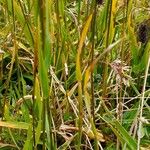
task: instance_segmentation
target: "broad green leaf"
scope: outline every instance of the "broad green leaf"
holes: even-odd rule
[[[112,121],[112,125],[114,125],[116,129],[120,132],[123,138],[130,148],[133,150],[137,149],[137,143],[129,134],[125,129],[119,122],[118,120],[114,119],[114,121]]]
[[[127,145],[131,148],[129,149],[133,150],[137,149],[137,143],[130,135],[125,129],[114,116],[109,113],[109,116],[105,116],[101,118],[110,126],[110,127],[114,132],[119,139],[122,143],[127,143]]]
[[[27,138],[24,145],[23,150],[33,150],[33,143],[32,134],[33,136],[32,130],[32,126],[30,125],[28,129],[27,136]]]

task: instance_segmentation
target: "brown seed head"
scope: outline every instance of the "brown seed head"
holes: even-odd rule
[[[138,28],[137,34],[138,38],[139,41],[143,43],[147,43],[150,38],[150,19],[146,20],[141,23],[140,24]]]
[[[98,5],[102,5],[103,1],[104,0],[96,0]]]

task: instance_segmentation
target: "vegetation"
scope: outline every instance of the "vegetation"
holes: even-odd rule
[[[149,9],[150,5],[149,1],[143,0],[75,0],[0,0],[0,107],[0,149],[22,149],[26,150],[34,149],[63,150],[67,149],[74,150],[88,150],[92,149],[111,150],[150,150],[150,103],[149,99],[150,95],[150,76],[149,72],[150,56],[150,26]]]

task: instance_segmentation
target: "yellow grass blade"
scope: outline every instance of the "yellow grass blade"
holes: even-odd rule
[[[24,122],[20,122],[6,121],[8,122],[4,121],[0,121],[0,127],[3,127],[17,129],[26,129],[27,130],[28,129],[30,124]]]
[[[79,45],[77,53],[76,68],[76,76],[78,81],[81,81],[82,79],[81,67],[80,62],[80,57],[82,50],[83,45],[86,37],[87,35],[88,29],[89,29],[92,18],[92,13],[88,18],[84,26],[83,30],[81,34],[81,39],[80,37]]]

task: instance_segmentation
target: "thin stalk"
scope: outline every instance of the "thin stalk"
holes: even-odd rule
[[[42,116],[43,120],[42,123],[43,127],[42,125],[43,129],[43,138],[42,143],[43,141],[42,150],[46,150],[46,144],[45,146],[46,140],[46,131],[45,133],[46,127],[45,128],[46,121],[46,117],[45,119],[46,115],[46,104],[45,103],[46,99],[43,98],[43,103],[42,112]]]
[[[97,14],[96,9],[96,2],[94,2],[94,11],[93,16],[91,30],[92,28],[92,34],[91,39],[92,43],[91,54],[91,64],[93,62],[94,58],[94,54],[95,42],[94,38],[95,34],[96,22],[96,12]],[[94,84],[93,75],[93,71],[91,71],[91,102],[92,106],[91,107],[93,120],[95,123],[95,116],[94,111],[95,113],[94,106],[95,108],[94,95]]]
[[[80,15],[81,4],[81,0],[76,0],[78,4],[78,25],[80,21],[80,17],[81,13]]]
[[[39,1],[40,15],[41,31],[41,35],[42,43],[41,41],[42,52],[40,52],[40,56],[42,55],[43,56],[42,58],[41,56],[39,61],[43,61],[42,59],[44,56],[43,57],[44,53],[44,51],[45,45],[44,47],[45,39],[45,29],[46,25],[45,27],[46,22],[46,18],[45,9],[46,8],[45,5],[45,0],[41,0]],[[46,100],[48,100],[44,97],[43,98],[43,102],[42,113],[42,117],[43,121],[42,119],[43,134],[43,138],[42,143],[43,141],[43,145],[42,149],[45,150],[46,150],[46,130],[45,132],[46,128],[45,126],[46,124]],[[42,85],[42,80],[41,83]],[[47,95],[43,95],[45,96]]]
[[[46,148],[46,135],[47,137],[47,143],[49,144],[49,148],[55,150],[54,142],[52,132],[52,120],[51,111],[49,107],[49,101],[50,97],[49,92],[49,85],[48,70],[51,62],[50,57],[51,59],[50,50],[50,41],[48,31],[49,33],[49,1],[47,0],[40,0],[39,2],[40,14],[40,18],[41,36],[41,48],[39,52],[39,69],[41,85],[42,90],[43,104],[42,116],[43,122],[43,150],[47,149]],[[49,116],[48,118],[46,117]]]
[[[11,10],[12,9],[13,24],[13,28],[12,33],[14,41],[14,50],[12,54],[11,65],[10,66],[10,70],[8,76],[8,78],[6,82],[6,85],[5,90],[6,88],[4,95],[4,101],[2,111],[2,119],[3,121],[5,110],[5,106],[7,102],[6,98],[9,87],[9,84],[11,77],[14,65],[15,60],[17,65],[18,63],[18,54],[16,53],[18,53],[17,49],[16,36],[16,26],[15,15],[14,8],[14,4],[13,0],[11,0],[12,6]],[[17,66],[18,68],[18,65]]]
[[[32,128],[33,132],[32,130],[33,136],[33,149],[36,149],[36,145],[35,134],[35,126],[36,120],[34,111],[35,105],[35,87],[36,77],[38,70],[37,72],[38,62],[37,64],[38,58],[37,53],[38,49],[37,46],[38,48],[38,43],[34,41],[39,41],[36,39],[37,40],[33,39],[33,36],[30,28],[30,24],[29,20],[25,14],[27,14],[28,13],[26,9],[25,8],[27,7],[23,7],[23,5],[21,1],[22,0],[19,0],[19,4],[22,11],[23,15],[25,19],[25,21],[24,28],[26,24],[32,38],[32,43],[34,46],[34,62],[33,66],[34,64],[33,71],[33,89],[32,94],[33,106],[31,110],[32,118]],[[29,11],[31,11],[30,9]]]
[[[142,132],[142,120],[143,116],[142,118],[143,114],[143,110],[144,102],[145,97],[144,99],[146,86],[148,75],[148,73],[150,65],[150,54],[149,57],[147,65],[145,72],[144,85],[143,84],[142,97],[141,102],[139,110],[140,111],[139,118],[139,122],[138,137],[138,142],[137,147],[138,145],[137,150],[140,150],[141,134]]]
[[[18,1],[21,9],[24,17],[25,19],[25,21],[23,29],[24,29],[26,25],[31,36],[32,42],[33,46],[34,45],[34,41],[31,28],[31,24],[30,23],[27,15],[26,14],[28,13],[25,11],[24,11],[21,0]],[[28,12],[29,13],[30,13],[32,12]],[[31,11],[31,10],[30,9],[30,11]],[[22,34],[22,33],[21,32],[21,34]]]
[[[122,82],[123,84],[122,75],[121,77],[120,86],[119,93],[119,97],[117,107],[118,105],[117,110],[118,108],[117,113],[117,118],[120,122],[120,124],[122,124],[123,110],[123,102],[124,104],[122,96],[123,94],[123,86]],[[124,52],[125,54],[124,49],[124,38],[121,43],[121,61],[122,59],[121,63],[121,67],[123,66],[122,62],[124,59]],[[126,0],[124,0],[124,5],[123,14],[123,18],[126,18],[126,10],[127,12],[126,8],[127,4],[126,5]],[[125,22],[127,21],[123,21],[122,28],[122,35],[120,36],[124,37],[125,35]],[[118,138],[117,139],[117,150],[121,149],[120,148],[120,144],[121,144]]]
[[[62,24],[61,26],[60,14],[61,16],[59,6],[60,6],[59,3],[61,1],[57,0],[55,4],[55,9],[57,21],[56,30],[57,31],[56,36],[56,42],[57,40],[56,44],[56,48],[55,57],[54,56],[55,60],[54,63],[56,70],[56,71],[60,69],[59,67],[61,58],[62,51],[62,47],[61,49],[62,46],[61,43],[62,45],[61,41],[62,43],[62,33],[61,35],[62,31],[61,32],[62,26],[61,28]]]
[[[103,76],[103,85],[102,88],[103,86],[103,91],[102,96],[105,100],[106,99],[107,89],[107,83],[108,71],[109,57],[107,52],[105,55],[105,60],[106,64],[105,62],[103,69],[104,67]],[[107,12],[108,14],[106,16],[107,23],[108,27],[107,25],[106,42],[105,47],[107,48],[108,47],[110,43],[109,44],[110,29],[111,15],[111,13],[112,1],[108,0],[107,8]]]
[[[36,122],[35,117],[34,111],[35,105],[35,92],[36,78],[36,72],[34,68],[34,76],[33,74],[34,77],[33,90],[32,94],[33,106],[31,114],[32,112],[32,126],[33,132],[32,130],[33,136],[33,149],[36,149],[35,144],[36,146],[35,133],[35,120]],[[35,67],[35,64],[34,65]]]
[[[82,129],[83,119],[83,108],[82,93],[82,85],[81,81],[78,81],[78,106],[79,104],[78,108],[79,112],[78,117],[79,115],[78,126],[79,130],[78,134],[78,138],[77,149],[80,150],[81,148],[82,133]]]
[[[95,150],[98,150],[98,142],[96,132],[94,132],[95,130],[95,106],[94,91],[94,84],[93,71],[91,71],[91,108],[93,120],[92,118],[91,121],[94,127],[93,126],[93,131],[95,138],[95,144],[94,146]],[[92,27],[92,34],[91,39],[92,43],[91,54],[91,63],[92,63],[94,59],[94,55],[95,41],[94,37],[95,35],[96,23],[97,7],[96,8],[97,4],[96,1],[97,0],[93,1],[93,10],[94,8],[92,23],[91,29]]]
[[[14,143],[17,149],[20,150],[19,146],[18,146],[16,141],[11,130],[12,129],[8,129],[10,135],[12,139],[12,140]]]
[[[36,40],[35,38],[34,42],[35,40],[34,45],[34,62],[33,66],[34,64],[33,73],[34,80],[33,83],[33,90],[32,94],[33,104],[32,112],[33,120],[32,124],[33,132],[33,146],[35,150],[36,141],[35,143],[35,116],[34,112],[35,104],[35,92],[36,78],[38,71],[38,51],[39,47],[37,46],[39,46],[38,42],[39,40],[38,39],[39,35],[36,37],[35,35]],[[38,33],[38,31],[35,32]]]

